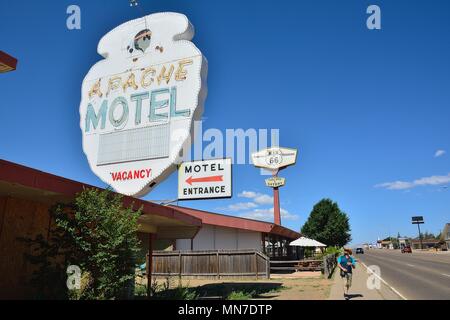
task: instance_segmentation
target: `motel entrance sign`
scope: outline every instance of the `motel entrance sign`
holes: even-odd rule
[[[218,159],[198,161],[189,162],[185,162],[180,165],[178,171],[178,200],[194,200],[203,199],[226,198],[230,198],[232,195],[232,162],[230,158]]]

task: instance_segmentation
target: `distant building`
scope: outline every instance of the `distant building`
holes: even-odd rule
[[[422,249],[432,249],[436,247],[439,243],[440,240],[438,239],[422,239]],[[411,240],[411,247],[416,250],[421,249],[421,243],[420,239],[416,238],[416,239]]]
[[[442,232],[443,240],[445,241],[447,250],[450,250],[450,223],[446,223]]]
[[[381,249],[382,247],[382,243],[381,245],[382,242],[383,241],[378,238],[376,245],[376,248]]]
[[[393,250],[394,248],[392,241],[388,240],[383,240],[380,242],[381,248],[386,249],[388,249]]]
[[[399,244],[399,248],[402,249],[407,246],[410,245],[410,241],[409,238],[405,237],[400,237],[398,238]]]

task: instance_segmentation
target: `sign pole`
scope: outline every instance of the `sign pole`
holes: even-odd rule
[[[420,243],[420,249],[423,250],[423,249],[422,237],[420,229],[420,224],[423,224],[424,222],[423,216],[416,216],[412,217],[412,224],[417,224],[418,226],[419,237]]]
[[[266,169],[272,171],[272,177],[265,180],[267,187],[273,188],[273,194],[274,204],[273,208],[274,214],[274,225],[281,225],[280,199],[279,198],[279,187],[284,186],[285,184],[285,178],[278,177],[278,172],[283,169],[296,163],[297,154],[297,150],[293,149],[276,147],[272,147],[272,148],[261,150],[252,154],[252,163],[257,167]]]
[[[422,236],[421,233],[420,227],[420,223],[417,223],[419,233],[419,237],[421,250],[423,250]]]
[[[277,225],[281,225],[280,203],[279,196],[279,187],[275,187],[273,188],[274,206],[274,223]],[[278,171],[278,170],[273,173],[274,178],[275,177],[277,177]]]

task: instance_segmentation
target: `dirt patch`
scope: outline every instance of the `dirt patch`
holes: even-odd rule
[[[225,299],[232,293],[240,292],[245,296],[251,296],[255,299],[282,300],[324,300],[328,298],[333,281],[322,277],[288,278],[284,278],[253,280],[206,280],[200,279],[182,280],[182,285],[194,289],[199,295],[199,297],[213,297]]]
[[[271,298],[271,299],[284,300],[323,300],[327,299],[330,293],[331,287],[334,281],[323,278],[311,278],[291,279],[287,279],[283,280],[283,284],[286,289],[282,290],[278,292],[277,296]]]

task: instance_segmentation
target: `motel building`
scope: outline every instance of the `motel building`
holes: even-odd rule
[[[173,208],[184,213],[202,220],[203,226],[193,239],[177,239],[174,246],[178,250],[219,250],[223,249],[228,250],[253,249],[262,252],[267,255],[273,260],[278,260],[296,258],[298,254],[295,247],[288,246],[290,242],[300,237],[299,233],[279,225],[272,223],[232,216],[214,213],[189,208],[170,206]]]
[[[123,196],[124,205],[128,206],[133,202],[136,209],[142,206],[143,212],[139,220],[139,236],[142,246],[141,259],[147,262],[147,274],[154,275],[212,276],[217,277],[235,276],[270,277],[269,259],[277,260],[296,259],[299,251],[289,246],[289,242],[300,237],[299,233],[279,225],[271,223],[219,214],[177,206],[165,206],[131,197]],[[23,256],[31,251],[24,243],[18,240],[20,237],[31,238],[41,234],[48,238],[51,221],[48,210],[55,203],[72,201],[77,193],[92,186],[3,160],[0,161],[0,299],[18,299],[30,297],[32,289],[28,282],[32,274],[32,267]]]

